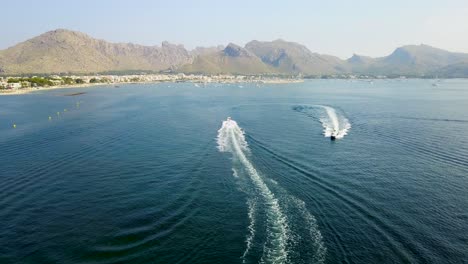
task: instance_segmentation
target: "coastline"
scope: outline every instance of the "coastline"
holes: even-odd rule
[[[82,84],[62,85],[44,87],[36,88],[24,88],[12,90],[0,90],[0,96],[19,95],[29,94],[40,91],[56,90],[60,89],[81,88],[86,88],[100,86],[112,86],[128,84],[138,84],[161,83],[177,83],[181,81],[153,81],[131,82],[125,82],[103,83],[86,83]],[[210,83],[216,83],[239,84],[251,83],[258,84],[275,84],[298,83],[305,81],[302,79],[266,79],[261,81],[245,80],[231,80],[215,81],[207,82]],[[202,81],[188,80],[185,83],[202,84],[207,83]]]
[[[85,84],[64,85],[51,86],[47,87],[35,88],[23,88],[15,90],[9,91],[8,90],[4,91],[0,91],[0,96],[17,95],[21,95],[28,94],[41,91],[56,90],[60,89],[81,88],[87,88],[91,87],[108,85],[112,85],[113,84],[105,83],[87,83]]]

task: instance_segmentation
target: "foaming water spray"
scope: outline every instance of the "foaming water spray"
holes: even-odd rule
[[[300,112],[312,117],[316,118],[317,114],[319,120],[324,128],[323,135],[332,139],[333,140],[337,139],[341,139],[348,134],[349,130],[351,129],[351,125],[349,121],[342,113],[338,113],[333,107],[321,105],[306,105],[304,106],[294,106],[293,110]]]
[[[260,261],[262,263],[285,263],[287,259],[288,225],[285,216],[280,207],[279,202],[272,191],[269,189],[248,157],[249,150],[243,131],[234,120],[228,118],[222,125],[218,132],[217,142],[218,148],[222,152],[228,152],[232,153],[235,162],[239,163],[243,170],[247,174],[262,200],[262,204],[266,213],[266,230],[267,234],[263,249],[263,254]],[[257,202],[253,202],[254,197],[249,197],[249,218],[251,222],[249,226],[249,233],[247,239],[247,248],[243,255],[244,260],[249,251],[252,244],[252,240],[255,235],[255,213]]]
[[[343,138],[347,134],[351,127],[351,125],[348,119],[341,115],[338,115],[335,109],[328,106],[324,106],[318,105],[325,110],[325,115],[320,118],[321,123],[324,128],[324,136],[339,139]]]
[[[307,210],[304,202],[290,195],[282,188],[278,182],[261,176],[250,159],[251,153],[243,131],[234,120],[229,117],[218,131],[217,143],[219,151],[231,153],[233,158],[233,174],[239,181],[241,189],[247,194],[248,218],[250,223],[247,228],[246,241],[246,248],[242,256],[243,263],[252,262],[251,255],[257,249],[262,248],[262,255],[258,262],[263,263],[285,263],[294,262],[295,258],[299,257],[303,263],[324,263],[326,251],[315,217]],[[271,182],[273,185],[269,187],[267,183]],[[265,231],[264,235],[260,231]]]

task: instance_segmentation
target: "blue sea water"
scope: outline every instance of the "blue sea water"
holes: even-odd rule
[[[18,96],[0,96],[0,263],[468,263],[468,80],[442,80],[437,87],[429,80],[379,80],[375,81],[313,80],[295,84],[213,84],[197,87],[189,83],[172,83],[129,85],[45,91]],[[336,131],[339,135],[334,142],[328,137]],[[73,92],[86,92],[79,96],[63,96]]]

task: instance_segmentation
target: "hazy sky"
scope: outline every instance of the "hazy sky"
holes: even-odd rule
[[[148,45],[159,45],[163,40],[184,45],[189,49],[199,46],[210,46],[232,42],[243,45],[250,40],[273,40],[279,38],[302,43],[315,52],[330,54],[345,58],[349,57],[354,53],[373,56],[384,56],[393,51],[396,47],[408,44],[426,44],[453,51],[468,52],[468,0],[390,0],[386,1],[370,0],[329,1],[295,0],[271,1],[257,0],[205,0],[191,1],[169,0],[134,0],[130,1],[112,0],[83,0],[79,1],[53,0],[1,0],[0,7],[0,50],[52,29],[65,28],[84,32],[94,37],[114,42],[131,42]]]

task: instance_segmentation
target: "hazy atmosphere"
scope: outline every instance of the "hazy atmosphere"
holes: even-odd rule
[[[172,43],[183,44],[190,49],[200,46],[226,45],[230,42],[244,44],[251,40],[272,40],[280,38],[304,44],[313,52],[336,55],[343,59],[351,57],[353,53],[376,57],[388,55],[397,46],[422,43],[451,51],[468,52],[468,1],[461,0],[453,1],[424,0],[408,1],[403,0],[387,1],[313,1],[303,0],[281,1],[218,1],[212,0],[190,1],[162,1],[158,0],[114,1],[60,1],[56,0],[30,1],[19,0],[17,1],[3,1],[1,6],[3,23],[0,33],[0,49],[3,49],[47,31],[62,28],[85,32],[93,37],[114,42],[129,42],[147,45],[157,45],[166,40]]]
[[[280,1],[156,1],[144,0],[122,1],[56,1],[3,1],[0,5],[0,218],[0,264],[113,264],[120,263],[143,264],[397,264],[460,264],[468,261],[468,1],[312,1],[302,0]]]

